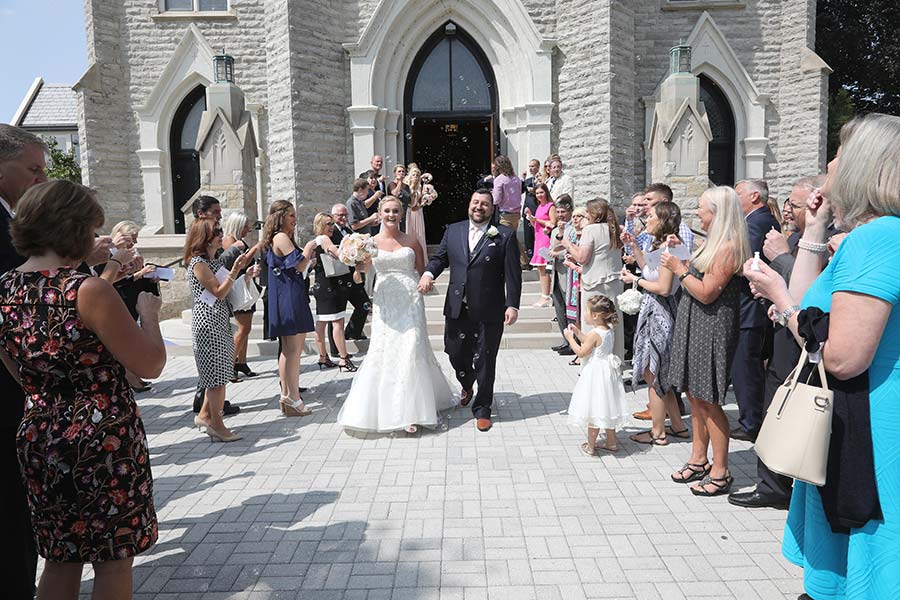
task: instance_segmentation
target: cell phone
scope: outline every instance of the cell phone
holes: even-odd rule
[[[255,221],[253,226],[253,230],[254,229],[258,231],[262,229],[264,225],[264,221]]]

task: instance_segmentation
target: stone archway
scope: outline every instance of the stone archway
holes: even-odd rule
[[[356,173],[367,169],[372,154],[385,155],[385,169],[389,170],[395,163],[406,160],[404,145],[400,140],[405,82],[416,55],[432,34],[447,21],[452,21],[465,30],[483,51],[495,71],[504,150],[519,167],[531,156],[545,156],[550,153],[552,99],[551,74],[552,53],[556,41],[540,34],[520,0],[496,0],[489,2],[474,0],[449,0],[438,3],[409,3],[403,0],[383,0],[372,15],[358,41],[344,46],[350,55],[351,97],[352,104],[349,109],[353,139],[354,165]],[[403,31],[403,43],[398,43],[394,31]]]

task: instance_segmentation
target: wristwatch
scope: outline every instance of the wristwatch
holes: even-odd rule
[[[557,240],[562,241],[564,237],[562,234],[558,234],[555,236]]]
[[[801,310],[800,306],[796,305],[792,305],[787,308],[783,311],[777,313],[776,318],[776,322],[782,327],[786,327],[789,320],[792,315]]]

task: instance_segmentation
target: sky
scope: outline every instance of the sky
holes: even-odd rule
[[[0,97],[0,122],[5,123],[9,122],[36,77],[41,76],[46,83],[76,83],[87,67],[87,58],[82,0],[0,0]]]

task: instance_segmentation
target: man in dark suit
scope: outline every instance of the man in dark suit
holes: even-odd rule
[[[772,267],[789,283],[799,239],[805,227],[806,203],[810,193],[824,184],[824,177],[805,177],[796,182],[788,199],[795,212],[795,220],[798,230],[788,241],[779,233],[768,232],[763,250]],[[733,492],[728,497],[730,504],[750,508],[768,507],[782,509],[788,509],[792,492],[793,479],[770,471],[761,460],[757,459],[757,484],[748,490]],[[773,336],[773,352],[766,369],[763,411],[767,411],[777,390],[783,383],[799,360],[801,349],[789,329],[776,325]]]
[[[345,338],[349,340],[363,340],[367,339],[362,331],[371,307],[371,301],[365,290],[365,281],[358,283],[354,282],[349,291],[348,299],[354,310],[345,327]],[[331,214],[335,224],[331,240],[335,245],[339,246],[342,240],[353,233],[348,224],[348,208],[342,204],[336,204],[332,207]],[[331,347],[335,348],[330,335]],[[355,269],[351,266],[351,275]]]
[[[433,287],[433,282],[445,269],[450,268],[450,279],[444,307],[445,325],[445,348],[462,388],[461,406],[467,406],[473,397],[473,385],[477,380],[478,388],[472,408],[478,430],[487,432],[491,427],[491,410],[497,355],[505,325],[513,325],[517,319],[521,293],[521,271],[519,263],[519,249],[515,231],[504,226],[492,226],[493,200],[491,190],[480,188],[472,195],[468,210],[469,219],[448,226],[438,250],[429,262],[418,286],[419,292],[428,293]]]
[[[525,209],[530,209],[532,214],[537,214],[538,203],[535,194],[535,189],[537,185],[540,168],[540,162],[535,159],[529,160],[529,172],[522,177],[523,182],[522,189],[524,196],[522,211],[522,219],[524,223]],[[525,251],[523,258],[523,268],[530,269],[530,261],[533,256],[534,246],[534,228],[526,224],[523,228],[523,240]]]
[[[754,299],[747,280],[741,278],[741,291],[740,335],[732,367],[732,382],[739,409],[739,425],[731,431],[731,438],[754,442],[762,423],[765,386],[764,353],[767,339],[771,340],[772,324],[767,315],[767,304]],[[780,225],[768,208],[768,188],[766,182],[761,180],[746,180],[738,183],[735,188],[740,199],[748,230],[751,253],[759,252],[762,259],[763,247],[767,233],[772,230],[780,231]]]
[[[5,368],[0,368],[0,393],[3,399],[0,414],[0,463],[2,470],[0,482],[4,487],[0,511],[3,516],[4,536],[9,564],[7,569],[8,575],[4,585],[5,597],[16,600],[34,598],[37,555],[28,507],[17,456],[16,433],[24,412],[24,395],[18,383]],[[17,253],[11,242],[9,226],[19,199],[32,186],[47,181],[45,170],[45,154],[48,150],[46,144],[35,135],[10,125],[0,124],[0,274],[20,266],[26,259]]]

